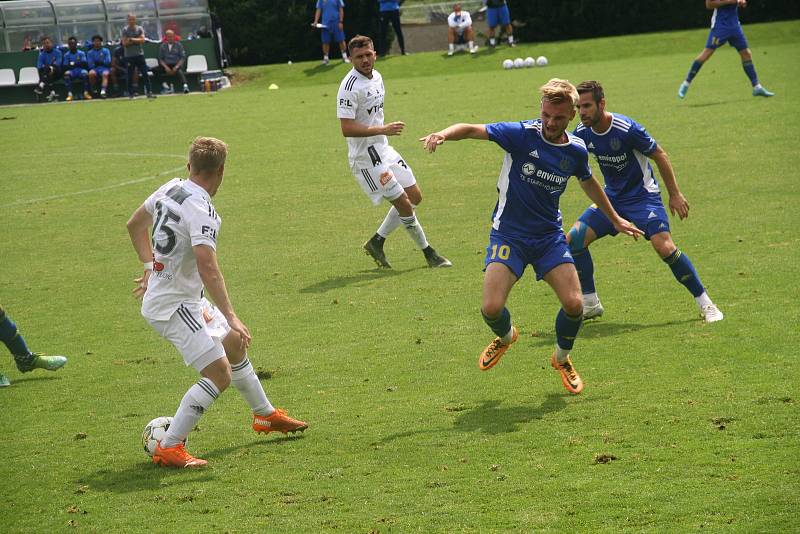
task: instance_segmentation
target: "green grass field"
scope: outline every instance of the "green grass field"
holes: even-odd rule
[[[685,102],[676,97],[678,85],[705,39],[705,30],[518,47],[447,59],[436,53],[391,58],[377,64],[387,83],[386,117],[407,122],[406,134],[391,141],[414,169],[426,197],[418,213],[432,244],[456,264],[451,270],[431,271],[401,229],[386,244],[394,271],[378,272],[359,248],[386,213],[371,207],[351,177],[335,111],[335,95],[347,66],[318,67],[315,63],[239,69],[236,88],[212,95],[0,108],[0,209],[4,238],[0,254],[0,299],[35,350],[70,356],[65,369],[20,375],[7,355],[0,368],[14,384],[0,391],[0,532],[363,532],[800,532],[800,410],[796,268],[800,242],[794,229],[800,202],[797,110],[800,21],[746,27],[760,77],[776,98],[754,99],[735,51],[721,49],[699,74]],[[610,237],[593,245],[598,288],[607,312],[600,320],[585,324],[572,357],[587,386],[579,397],[568,396],[549,365],[557,301],[548,287],[526,274],[508,303],[523,336],[497,367],[481,374],[475,360],[492,336],[479,314],[483,259],[502,151],[492,143],[450,142],[434,155],[422,153],[417,137],[457,121],[488,122],[537,117],[537,87],[552,77],[602,80],[610,109],[639,119],[668,152],[692,210],[688,221],[673,221],[673,239],[690,256],[726,320],[704,326],[692,300],[646,243]],[[153,416],[172,415],[195,374],[143,320],[129,290],[141,269],[124,229],[128,216],[158,185],[181,172],[190,139],[199,134],[221,137],[231,145],[225,181],[215,203],[223,218],[219,256],[236,309],[255,335],[250,354],[255,366],[272,374],[263,383],[272,402],[311,424],[301,438],[260,437],[251,432],[249,410],[233,387],[221,396],[190,437],[190,450],[213,464],[205,471],[179,472],[153,467],[140,449],[140,431]],[[545,54],[552,64],[544,69],[501,71],[503,58]],[[561,199],[565,222],[571,224],[589,202],[573,183]]]

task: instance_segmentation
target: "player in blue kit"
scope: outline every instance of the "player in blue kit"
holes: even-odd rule
[[[2,306],[0,306],[0,342],[6,345],[13,357],[19,371],[24,373],[29,372],[35,369],[43,369],[52,371],[56,371],[66,364],[67,358],[63,356],[47,356],[37,353],[31,352],[16,325],[6,313]],[[6,387],[12,385],[4,374],[0,373],[0,387]]]
[[[738,7],[746,8],[746,0],[705,0],[706,8],[714,10],[711,20],[711,29],[704,49],[694,61],[685,79],[681,84],[678,91],[678,96],[684,99],[692,81],[703,65],[713,54],[718,47],[722,46],[727,42],[737,50],[741,57],[743,69],[751,82],[753,96],[771,97],[775,95],[760,84],[752,60],[752,54],[742,29],[738,16]]]
[[[72,86],[72,82],[76,79],[82,81],[84,86],[83,97],[88,100],[92,99],[90,92],[89,94],[88,64],[85,52],[77,49],[77,39],[73,36],[68,38],[68,50],[64,53],[62,62],[64,70],[63,75],[68,94],[66,100],[73,101]]]
[[[111,70],[111,55],[109,49],[102,46],[103,38],[99,35],[92,36],[92,48],[86,53],[89,70],[89,83],[90,87],[95,85],[99,76],[101,83],[100,97],[105,98],[107,94],[108,83]]]
[[[345,42],[344,25],[344,0],[317,0],[314,20],[311,26],[316,26],[321,21],[325,27],[321,29],[321,35],[323,55],[323,64],[328,66],[329,58],[330,42],[338,43],[344,63],[350,63],[347,53],[347,46]]]
[[[676,279],[688,289],[694,297],[706,322],[715,322],[723,319],[723,315],[707,294],[691,261],[672,241],[668,217],[660,196],[660,190],[648,158],[654,160],[668,192],[670,212],[684,220],[689,214],[689,205],[678,187],[673,169],[666,153],[641,125],[625,116],[606,111],[603,88],[598,81],[585,81],[577,86],[579,97],[578,107],[581,123],[573,133],[584,141],[590,153],[594,154],[605,180],[605,191],[615,210],[644,230],[645,237],[672,271]],[[579,218],[567,235],[582,287],[584,319],[599,317],[605,311],[597,296],[593,277],[594,267],[588,247],[591,242],[607,235],[616,235],[617,231],[605,215],[592,205]]]
[[[52,40],[46,36],[41,39],[42,47],[37,59],[37,67],[39,74],[40,80],[34,91],[38,98],[47,95],[46,98],[50,101],[56,100],[56,94],[52,87],[52,83],[61,75],[62,53],[58,48],[54,48]]]
[[[562,227],[559,200],[570,176],[576,176],[587,196],[599,206],[613,224],[615,230],[636,238],[642,232],[617,214],[589,168],[587,149],[582,140],[566,132],[566,128],[575,115],[578,95],[575,87],[566,80],[552,79],[541,88],[541,120],[488,124],[456,124],[420,139],[430,153],[447,140],[476,139],[493,141],[506,151],[497,185],[498,201],[492,214],[492,229],[485,259],[485,272],[481,312],[486,323],[497,336],[480,355],[478,365],[481,370],[487,370],[496,365],[503,354],[518,339],[518,332],[505,305],[511,289],[529,264],[534,268],[537,280],[543,279],[552,287],[562,306],[555,319],[556,345],[550,363],[560,373],[563,385],[573,395],[583,390],[583,382],[572,364],[569,355],[582,322],[582,304],[579,281]]]

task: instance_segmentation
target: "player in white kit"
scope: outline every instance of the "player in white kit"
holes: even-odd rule
[[[186,364],[195,368],[202,377],[185,394],[164,439],[159,443],[153,457],[154,463],[171,467],[202,467],[208,462],[191,456],[184,448],[185,439],[220,393],[232,383],[252,408],[254,416],[252,428],[258,433],[305,431],[306,423],[293,419],[270,404],[247,356],[247,348],[251,341],[250,332],[234,312],[217,260],[216,245],[221,219],[211,202],[223,179],[227,145],[216,138],[198,137],[192,143],[189,153],[189,180],[175,178],[160,187],[134,212],[127,224],[133,246],[144,265],[144,275],[138,279],[134,295],[143,298],[141,313],[151,326],[178,349]],[[216,305],[203,297],[206,290]]]
[[[379,267],[391,268],[383,250],[384,240],[401,224],[405,227],[413,241],[423,252],[429,267],[449,267],[453,264],[438,253],[431,247],[415,214],[415,208],[421,203],[422,195],[412,170],[395,149],[388,144],[387,136],[400,135],[405,125],[402,121],[392,122],[385,125],[383,112],[385,91],[381,75],[374,67],[376,56],[372,40],[368,37],[358,35],[350,40],[348,47],[353,66],[341,83],[337,98],[337,116],[340,120],[342,133],[347,139],[349,164],[352,172],[361,187],[376,206],[385,198],[392,206],[374,236],[362,246]]]

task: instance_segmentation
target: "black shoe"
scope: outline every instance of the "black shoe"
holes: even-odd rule
[[[380,268],[384,268],[388,269],[392,268],[384,253],[382,243],[378,244],[374,238],[372,238],[363,244],[363,249],[365,250],[366,254],[370,256]]]
[[[423,251],[427,262],[429,267],[433,268],[446,267],[451,267],[452,263],[448,259],[440,255],[430,246]]]
[[[147,94],[147,98],[150,99],[155,99],[158,97],[152,92],[148,92]]]

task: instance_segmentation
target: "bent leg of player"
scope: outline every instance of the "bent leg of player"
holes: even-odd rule
[[[579,280],[563,234],[561,234],[560,239],[539,259],[533,264],[537,274],[537,279],[544,279],[553,289],[561,304],[561,308],[557,314],[555,321],[556,346],[551,358],[551,365],[560,374],[563,386],[572,394],[578,394],[582,391],[584,386],[581,378],[575,369],[569,356],[582,323],[583,303],[581,297]]]
[[[653,234],[650,238],[654,248],[661,258],[670,268],[677,281],[686,287],[694,297],[702,316],[707,323],[723,320],[723,314],[711,300],[701,282],[698,274],[688,256],[678,249],[672,240],[669,231]]]
[[[507,299],[511,289],[524,272],[526,261],[524,254],[513,242],[495,231],[490,234],[490,239],[485,259],[485,271],[481,312],[484,321],[496,335],[495,339],[483,350],[479,357],[478,364],[479,369],[485,371],[495,366],[508,349],[518,338],[518,329],[512,325],[511,315],[506,306]]]
[[[381,173],[380,182],[386,191],[385,197],[389,200],[397,210],[400,222],[405,228],[411,238],[423,253],[429,267],[449,267],[453,264],[438,253],[428,242],[424,231],[416,216],[415,210],[422,200],[422,195],[412,170],[397,154],[385,170]],[[401,196],[394,197],[397,186],[404,192]]]
[[[582,293],[583,305],[583,320],[600,317],[604,313],[604,309],[597,295],[594,278],[594,265],[588,246],[595,240],[615,232],[613,226],[606,216],[593,204],[583,212],[566,236],[579,278]]]
[[[19,332],[17,326],[6,314],[3,308],[0,306],[0,339],[6,346],[13,356],[18,370],[23,373],[32,371],[35,369],[43,369],[53,371],[58,370],[66,364],[68,358],[58,355],[52,356],[48,356],[38,353],[34,353],[30,351],[23,337]]]

